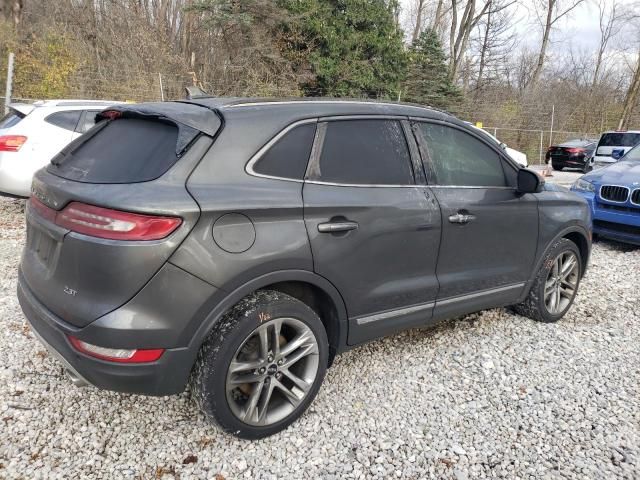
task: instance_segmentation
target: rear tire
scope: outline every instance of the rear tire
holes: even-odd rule
[[[558,166],[557,165],[552,163],[552,168],[557,171],[562,171],[564,167]]]
[[[286,428],[300,416],[312,402],[322,384],[328,363],[328,343],[325,329],[318,315],[305,304],[281,292],[265,290],[256,292],[241,301],[219,321],[201,347],[191,380],[191,394],[207,418],[217,424],[226,432],[245,439],[260,439],[274,434]]]
[[[556,322],[564,316],[571,306],[577,293],[583,269],[580,252],[576,244],[567,239],[563,238],[556,241],[546,254],[527,297],[523,302],[513,307],[516,313],[530,318],[537,321],[548,323]]]

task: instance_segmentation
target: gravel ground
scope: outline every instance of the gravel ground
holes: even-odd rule
[[[640,250],[605,242],[595,244],[592,263],[576,302],[566,318],[554,325],[539,324],[501,309],[482,312],[423,331],[412,331],[362,346],[338,358],[311,409],[288,430],[263,441],[247,442],[217,432],[192,406],[187,395],[151,398],[72,387],[59,366],[30,333],[15,297],[16,271],[23,239],[20,204],[3,200],[0,204],[0,303],[3,325],[0,331],[0,478],[216,478],[373,478],[568,478],[640,478],[640,348],[639,317]]]

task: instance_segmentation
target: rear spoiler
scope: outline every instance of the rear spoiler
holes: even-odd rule
[[[11,104],[10,103],[9,108],[16,111],[25,116],[29,115],[35,108],[35,106],[31,104],[15,103],[16,104]]]
[[[176,154],[180,155],[200,133],[213,137],[216,135],[222,125],[222,120],[216,111],[197,104],[182,102],[159,102],[153,103],[114,105],[102,111],[96,115],[96,123],[102,120],[112,120],[118,118],[139,118],[167,122],[177,125],[179,132],[176,147]]]

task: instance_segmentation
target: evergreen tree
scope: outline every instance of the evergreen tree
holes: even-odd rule
[[[429,29],[422,32],[416,41],[409,49],[409,64],[407,78],[405,85],[406,92],[404,96],[405,101],[423,104],[439,108],[447,108],[460,101],[462,96],[460,91],[452,82],[448,74],[446,58],[435,30]]]
[[[402,33],[397,26],[394,15],[397,5],[396,0],[282,0],[280,4],[287,8],[293,19],[283,26],[287,42],[284,55],[288,57],[305,79],[301,86],[307,95],[349,96],[358,97],[363,96],[373,98],[388,97],[397,98],[406,70],[406,53],[403,46]]]

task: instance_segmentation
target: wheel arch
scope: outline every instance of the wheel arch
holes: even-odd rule
[[[583,276],[586,270],[587,265],[589,260],[590,252],[590,243],[586,234],[577,230],[573,230],[564,234],[562,238],[566,238],[576,244],[580,252],[582,267],[581,276]]]
[[[578,224],[574,224],[561,229],[547,244],[536,259],[535,264],[528,281],[519,301],[523,301],[526,298],[545,257],[547,253],[557,241],[563,238],[570,240],[576,244],[579,250],[583,267],[580,275],[583,276],[590,256],[591,246],[591,234],[589,230]]]
[[[329,343],[329,366],[336,354],[340,352],[346,343],[348,323],[347,313],[344,301],[336,288],[329,281],[313,272],[302,270],[285,270],[262,275],[238,287],[231,292],[221,301],[216,304],[197,330],[191,342],[190,347],[194,353],[194,358],[203,343],[213,328],[226,312],[245,297],[259,290],[274,290],[284,293],[300,300],[316,312],[325,326]]]

